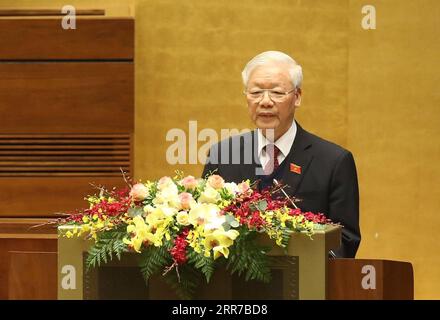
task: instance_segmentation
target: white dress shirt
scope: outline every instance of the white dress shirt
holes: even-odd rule
[[[294,141],[296,135],[297,129],[297,125],[294,119],[291,126],[286,133],[283,134],[279,139],[275,141],[275,145],[277,146],[280,151],[277,160],[280,165],[286,157],[290,151]],[[269,161],[269,156],[265,150],[264,146],[274,143],[267,139],[263,134],[261,129],[257,129],[258,143],[258,156],[263,169]]]

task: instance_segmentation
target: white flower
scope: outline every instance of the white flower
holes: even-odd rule
[[[163,206],[159,206],[155,208],[154,209],[154,210],[147,215],[145,219],[148,225],[157,227],[159,225],[163,223],[168,218],[173,216],[177,214],[177,209],[169,207]]]
[[[153,204],[156,205],[162,205],[169,206],[175,208],[179,208],[180,206],[180,200],[178,194],[178,190],[177,186],[173,183],[165,187],[161,190],[157,192],[155,199],[153,199]]]
[[[176,218],[177,224],[178,222],[181,226],[182,225],[186,226],[190,224],[189,219],[189,215],[188,213],[184,211],[181,211],[177,213]]]
[[[239,190],[237,184],[233,182],[229,183],[225,183],[224,186],[228,191],[229,193],[233,195],[237,193],[238,193]]]
[[[162,211],[163,215],[167,217],[171,217],[177,214],[178,210],[175,208],[167,206],[159,206],[157,209]]]
[[[226,220],[224,215],[215,215],[217,216],[212,216],[208,218],[208,222],[206,223],[204,229],[206,230],[204,231],[211,230],[217,230],[222,228],[222,224],[225,223]]]
[[[143,211],[146,213],[150,213],[155,209],[154,207],[150,205],[146,205],[145,207],[144,205]]]
[[[215,217],[219,216],[220,209],[215,205],[214,204],[198,203],[192,207],[192,208],[189,213],[189,221],[192,225],[196,226],[197,225],[205,225],[206,223],[210,223]]]
[[[166,187],[165,187],[158,192],[159,193],[163,195],[165,197],[171,197],[177,195],[178,195],[178,189],[176,185],[175,184],[171,184]]]
[[[212,230],[216,230],[222,228],[222,225],[226,220],[225,216],[220,214],[220,210],[217,205],[212,204],[198,203],[190,210],[189,215],[189,221],[193,226],[199,225],[203,225],[205,230],[205,231]]]
[[[198,200],[201,203],[217,203],[221,198],[219,192],[213,188],[209,186],[206,186],[205,190],[203,191]]]

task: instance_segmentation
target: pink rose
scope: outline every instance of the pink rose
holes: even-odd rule
[[[191,202],[194,200],[192,196],[192,194],[185,192],[178,194],[179,200],[181,204],[182,209],[190,209]]]
[[[224,185],[224,180],[221,176],[217,175],[212,175],[208,178],[207,182],[211,187],[215,189],[219,189],[223,187]]]
[[[130,193],[131,198],[135,201],[141,201],[145,199],[149,194],[147,187],[145,185],[141,183],[138,183],[134,185],[131,190]]]
[[[198,183],[197,179],[195,177],[191,176],[186,176],[188,177],[183,178],[181,182],[183,186],[184,186],[186,190],[191,190],[195,189]]]
[[[248,183],[244,182],[241,183],[237,185],[237,186],[240,193],[244,193],[248,192],[250,188]]]

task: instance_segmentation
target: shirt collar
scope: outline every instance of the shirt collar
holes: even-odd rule
[[[284,156],[285,158],[288,154],[293,144],[296,135],[297,129],[297,125],[294,119],[291,126],[279,139],[275,141],[275,144]],[[257,129],[258,141],[258,155],[261,156],[262,151],[265,146],[272,143],[262,134],[262,129]]]

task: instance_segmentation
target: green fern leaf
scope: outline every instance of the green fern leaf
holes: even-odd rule
[[[189,299],[193,299],[197,288],[202,281],[203,275],[197,270],[186,264],[178,266],[178,271],[174,270],[169,271],[165,276],[165,280],[175,291],[180,298],[188,300]]]
[[[166,247],[166,246],[157,247],[151,246],[142,253],[140,259],[140,263],[139,263],[141,271],[145,281],[148,282],[150,277],[157,272],[162,269],[168,264],[172,264],[172,259]]]

